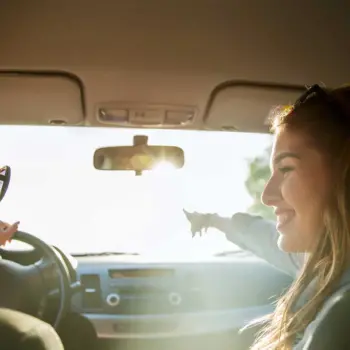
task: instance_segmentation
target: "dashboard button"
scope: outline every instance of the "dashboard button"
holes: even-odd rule
[[[181,304],[182,300],[182,298],[180,294],[175,292],[170,292],[168,296],[168,300],[172,305],[177,306]]]
[[[120,302],[120,297],[119,295],[115,293],[112,293],[107,296],[106,301],[109,306],[114,307],[118,306]]]

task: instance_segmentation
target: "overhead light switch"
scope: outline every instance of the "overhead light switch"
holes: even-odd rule
[[[130,110],[129,118],[130,116],[130,122],[136,124],[161,124],[163,123],[164,115],[164,111],[160,109],[159,110],[155,109],[149,109],[145,110],[141,109],[132,109],[134,110]]]
[[[186,124],[192,121],[194,117],[194,113],[191,111],[167,111],[166,113],[165,124],[170,125],[181,125]]]

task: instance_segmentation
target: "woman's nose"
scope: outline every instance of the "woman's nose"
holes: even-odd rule
[[[264,205],[269,206],[276,206],[277,203],[281,201],[282,198],[280,190],[280,187],[277,181],[272,176],[268,181],[265,186],[264,190],[261,196],[261,200]]]

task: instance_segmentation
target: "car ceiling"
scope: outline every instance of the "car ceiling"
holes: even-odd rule
[[[67,124],[84,125],[181,128],[218,130],[225,129],[244,131],[265,131],[266,106],[290,102],[307,84],[322,83],[334,87],[348,82],[350,75],[350,1],[287,0],[281,1],[239,0],[95,0],[60,0],[1,0],[0,25],[0,124],[47,124],[49,120],[64,119]],[[194,119],[177,126],[138,121],[138,124],[104,123],[96,117],[102,109],[111,111],[130,110],[187,111]],[[42,73],[33,77],[31,73]]]

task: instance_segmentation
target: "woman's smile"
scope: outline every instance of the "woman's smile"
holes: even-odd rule
[[[291,210],[276,210],[277,223],[276,226],[277,230],[282,234],[287,225],[291,223],[295,216],[295,211],[290,209]]]

